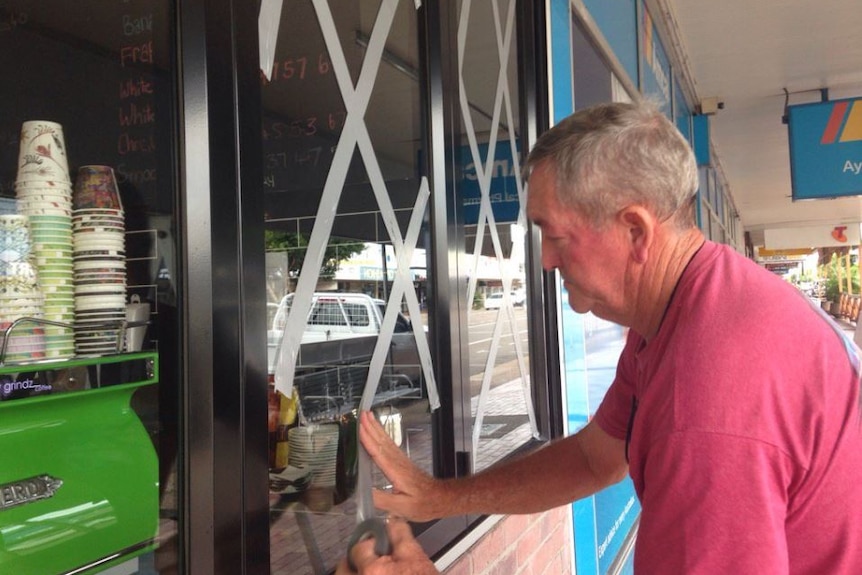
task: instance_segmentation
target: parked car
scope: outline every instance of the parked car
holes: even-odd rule
[[[517,307],[525,305],[526,301],[526,292],[523,290],[518,290],[516,291],[512,291],[511,294],[513,304]]]
[[[487,310],[498,309],[502,307],[503,299],[503,292],[496,292],[485,296],[484,309]],[[526,297],[524,292],[514,291],[510,291],[510,298],[513,305],[517,307],[525,304]]]
[[[345,394],[345,385],[354,396],[360,394],[384,317],[386,302],[362,293],[348,292],[315,292],[307,317],[306,326],[301,338],[296,377],[310,394],[311,387],[315,386],[314,395]],[[399,311],[383,375],[386,385],[383,391],[414,392],[415,397],[422,394],[422,372],[411,321]],[[279,303],[268,332],[268,362],[270,375],[274,372],[294,294],[287,294]]]

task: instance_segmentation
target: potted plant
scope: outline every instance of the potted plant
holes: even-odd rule
[[[840,289],[838,277],[838,259],[834,253],[830,260],[821,267],[821,275],[823,279],[823,298],[821,301],[821,306],[824,311],[828,313],[832,312],[833,307],[837,308],[840,295]]]
[[[822,308],[828,313],[832,312],[833,308],[837,311],[838,304],[840,296],[840,289],[837,274],[831,272],[827,277],[825,283],[824,299],[821,303]]]

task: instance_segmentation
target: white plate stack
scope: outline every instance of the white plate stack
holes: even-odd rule
[[[15,185],[18,213],[29,218],[32,247],[32,261],[35,265],[40,287],[44,296],[43,319],[72,326],[74,319],[71,227],[72,191],[62,125],[49,121],[26,121],[22,126],[20,141],[18,170]],[[46,325],[44,329],[45,356],[50,359],[65,359],[75,355],[72,327]]]
[[[288,431],[289,453],[289,466],[312,469],[311,487],[334,487],[336,483],[336,473],[337,455],[339,440],[339,424],[332,423],[330,424],[315,424],[293,428]]]
[[[76,180],[73,201],[72,230],[74,261],[75,350],[78,355],[97,356],[117,353],[122,350],[122,335],[126,311],[125,219],[113,171],[109,166],[81,166]]]

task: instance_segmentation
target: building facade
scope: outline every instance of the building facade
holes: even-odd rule
[[[332,571],[357,520],[356,412],[374,408],[412,461],[440,478],[465,475],[576,430],[590,418],[608,384],[606,357],[622,343],[621,327],[569,311],[557,277],[540,269],[539,232],[526,221],[522,161],[540,132],[573,111],[594,103],[647,96],[658,100],[700,154],[703,177],[699,221],[709,237],[739,246],[739,226],[718,169],[709,162],[708,120],[695,118],[684,78],[647,1],[547,1],[263,0],[259,6],[220,0],[85,2],[72,10],[59,1],[9,0],[0,15],[0,58],[14,75],[15,89],[3,89],[5,158],[0,169],[2,210],[15,213],[21,204],[21,128],[26,122],[47,121],[63,126],[71,189],[84,166],[106,165],[113,170],[124,219],[124,298],[150,304],[142,351],[155,359],[159,373],[129,397],[130,405],[156,456],[145,471],[153,475],[152,537],[72,557],[55,572],[236,574],[320,574]],[[610,573],[627,569],[639,509],[629,484],[567,507],[528,517],[456,517],[414,527],[419,540],[446,573]],[[122,347],[92,359],[88,365],[106,364],[133,351]],[[54,555],[83,541],[71,535],[43,551]],[[40,516],[29,503],[22,519],[5,521],[7,530]],[[140,519],[117,511],[113,521],[135,526]],[[86,457],[103,464],[109,453],[97,446]],[[501,305],[487,310],[483,298],[502,292]],[[0,405],[11,412],[39,398]],[[385,476],[372,474],[375,486],[386,486]]]

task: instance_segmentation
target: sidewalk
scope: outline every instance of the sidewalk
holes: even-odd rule
[[[852,322],[844,318],[837,318],[833,316],[830,316],[833,320],[851,340],[854,340],[856,333],[857,326],[857,322]],[[859,341],[855,342],[862,347]]]

